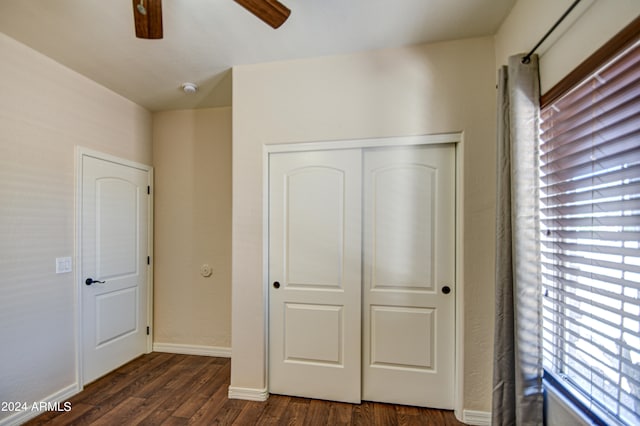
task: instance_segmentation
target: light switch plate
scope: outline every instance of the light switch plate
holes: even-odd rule
[[[61,258],[56,258],[56,273],[58,274],[63,273],[67,273],[72,271],[72,258],[70,257],[59,257]]]

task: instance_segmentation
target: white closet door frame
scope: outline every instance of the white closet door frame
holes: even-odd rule
[[[456,282],[455,301],[455,356],[454,375],[455,379],[454,392],[454,411],[457,418],[462,420],[463,416],[464,375],[463,370],[464,315],[463,308],[464,295],[463,250],[464,230],[463,226],[464,198],[463,187],[464,145],[462,133],[449,133],[443,134],[345,140],[318,142],[307,142],[263,145],[263,288],[265,304],[265,355],[264,363],[266,373],[268,377],[269,311],[269,278],[268,273],[269,257],[269,240],[268,236],[269,222],[269,155],[273,153],[314,151],[323,150],[337,150],[359,148],[426,145],[449,143],[455,144],[456,190],[456,210],[455,225],[456,229],[455,246],[455,268]],[[270,383],[267,376],[265,383]]]

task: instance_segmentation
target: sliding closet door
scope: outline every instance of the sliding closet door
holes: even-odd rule
[[[270,158],[269,209],[269,392],[322,399],[357,402],[361,399],[451,409],[453,405],[455,318],[455,150],[453,145],[429,145],[416,147],[342,150],[271,154]]]
[[[361,174],[361,150],[338,150],[328,151],[270,154],[269,211],[269,392],[274,393],[359,403],[361,391]]]
[[[454,147],[450,145],[430,145],[418,147],[373,149],[364,152],[363,307],[363,399],[377,401],[449,409],[453,408],[454,353],[455,231],[455,168]]]

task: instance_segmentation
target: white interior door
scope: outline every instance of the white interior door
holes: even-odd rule
[[[364,164],[363,301],[363,399],[368,400],[447,409],[453,409],[455,321],[455,244],[455,153],[453,145],[429,145],[417,147],[366,150],[364,157]]]
[[[147,332],[148,292],[147,273],[149,204],[148,187],[150,183],[150,171],[86,155],[82,155],[81,220],[81,286],[82,306],[81,321],[83,382],[88,383],[147,351]]]
[[[274,393],[358,403],[360,399],[361,383],[361,150],[356,150],[272,154],[270,158],[269,279],[269,391]]]

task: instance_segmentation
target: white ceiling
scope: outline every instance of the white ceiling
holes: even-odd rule
[[[290,18],[277,30],[272,29],[232,0],[164,0],[163,5],[164,35],[163,40],[143,40],[135,38],[131,0],[0,0],[0,31],[152,111],[231,105],[231,83],[230,68],[235,65],[332,55],[494,34],[516,0],[282,0],[292,11]],[[180,88],[182,82],[195,82],[201,89],[194,95],[185,95]]]

